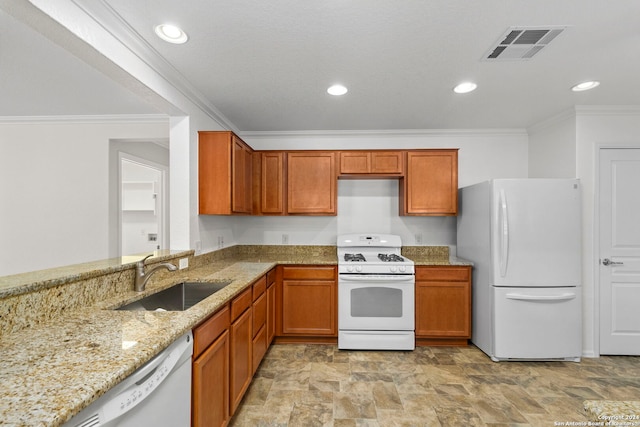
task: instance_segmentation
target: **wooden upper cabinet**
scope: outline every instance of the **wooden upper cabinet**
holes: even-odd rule
[[[407,151],[406,176],[401,186],[400,203],[400,215],[415,215],[438,216],[457,215],[458,174],[457,149],[445,149],[439,150]]]
[[[336,215],[337,195],[337,179],[335,163],[335,152],[305,151],[307,152],[287,152],[287,214]]]
[[[403,163],[403,153],[400,151],[344,151],[339,153],[340,157],[339,175],[356,175],[360,178],[367,177],[362,175],[385,176],[402,176],[404,172]]]
[[[276,215],[285,215],[284,197],[285,187],[284,179],[285,169],[285,152],[274,152],[266,151],[268,152],[254,152],[254,156],[253,184],[254,188],[253,211],[254,214]]]
[[[224,215],[235,214],[247,214],[252,212],[252,180],[253,150],[231,131],[200,131],[199,136],[198,164],[199,190],[199,213]]]

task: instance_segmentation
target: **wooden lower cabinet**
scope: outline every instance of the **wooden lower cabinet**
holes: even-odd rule
[[[193,379],[193,397],[192,423],[193,427],[216,427],[225,426],[230,418],[229,403],[229,359],[230,355],[229,324],[229,308],[225,307],[194,329],[194,355],[192,375]]]
[[[227,305],[212,315],[194,329],[193,398],[192,423],[193,427],[213,427],[226,426],[242,399],[253,377],[269,346],[269,325],[275,324],[275,268],[266,275],[257,280],[236,297]],[[267,287],[267,276],[270,282]]]
[[[471,266],[416,266],[415,305],[415,332],[417,345],[467,345],[471,334]]]
[[[282,277],[281,284],[281,294],[278,302],[282,306],[277,311],[281,316],[277,333],[278,336],[304,336],[305,340],[311,337],[337,337],[337,291],[336,268],[332,266],[281,266]]]

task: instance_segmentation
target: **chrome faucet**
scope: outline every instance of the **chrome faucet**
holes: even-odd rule
[[[134,286],[134,290],[138,292],[144,291],[147,282],[152,274],[161,268],[165,268],[170,271],[178,270],[176,266],[170,263],[161,263],[154,266],[145,272],[145,262],[148,258],[154,256],[151,254],[136,263],[136,273]]]

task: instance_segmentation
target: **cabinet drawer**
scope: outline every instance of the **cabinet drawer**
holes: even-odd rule
[[[232,300],[231,307],[231,322],[233,323],[245,310],[251,306],[252,302],[252,289],[253,288],[249,287],[239,295]]]
[[[266,294],[263,293],[258,300],[253,303],[253,336],[255,336],[260,329],[264,326],[266,322],[267,308],[267,299]]]
[[[266,276],[263,276],[254,283],[252,289],[253,287],[253,301],[257,300],[264,293],[266,289]]]
[[[283,269],[283,279],[298,279],[331,280],[335,279],[335,267],[289,267],[285,266]]]
[[[275,285],[276,277],[276,269],[274,268],[267,273],[266,278],[267,283],[267,287],[271,287],[274,283]]]
[[[228,305],[227,305],[202,323],[194,329],[194,358],[201,354],[212,342],[226,330],[227,330],[230,324],[230,311]]]
[[[431,281],[468,281],[470,278],[470,267],[416,267],[416,280]]]

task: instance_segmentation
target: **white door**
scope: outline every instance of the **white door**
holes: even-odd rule
[[[613,354],[640,355],[640,199],[638,189],[640,182],[640,149],[622,149],[601,149],[599,155],[599,247],[600,347],[600,354]]]

